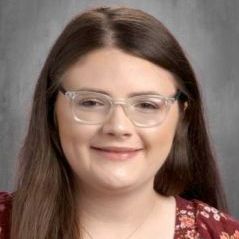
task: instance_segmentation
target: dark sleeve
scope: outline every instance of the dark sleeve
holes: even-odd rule
[[[202,202],[195,200],[194,202],[196,206],[196,224],[197,230],[202,238],[224,239],[239,239],[239,221],[238,221],[225,213],[222,212]]]
[[[9,239],[10,237],[10,218],[12,203],[12,197],[10,193],[4,192],[0,192],[0,239]]]

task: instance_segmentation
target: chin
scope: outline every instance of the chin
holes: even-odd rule
[[[137,185],[138,180],[136,178],[128,177],[120,177],[118,174],[117,176],[113,175],[107,175],[107,177],[102,177],[102,174],[101,176],[97,178],[97,186],[98,184],[100,188],[113,192],[119,192],[128,191],[135,188]]]

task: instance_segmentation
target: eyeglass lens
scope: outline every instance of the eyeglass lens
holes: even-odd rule
[[[149,126],[161,123],[164,119],[166,115],[168,110],[169,102],[163,98],[148,96],[136,96],[128,99],[126,105],[123,105],[126,114],[135,124]],[[88,93],[86,94],[76,94],[72,102],[72,107],[74,118],[78,121],[87,123],[92,124],[98,124],[104,122],[112,111],[112,104],[110,100],[106,97],[95,93]]]

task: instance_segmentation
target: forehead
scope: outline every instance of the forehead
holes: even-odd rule
[[[107,91],[110,95],[117,96],[125,96],[133,92],[146,91],[155,91],[161,94],[172,94],[176,88],[176,81],[173,75],[168,71],[144,59],[126,53],[116,48],[103,48],[92,52],[83,57],[66,71],[63,77],[63,84],[67,90],[78,90],[82,88],[92,88]]]

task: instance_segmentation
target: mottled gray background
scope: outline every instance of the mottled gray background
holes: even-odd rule
[[[13,187],[13,180],[18,149],[21,145],[26,129],[34,86],[39,73],[49,49],[68,21],[78,12],[91,7],[103,5],[128,6],[139,8],[152,14],[161,20],[174,34],[185,50],[197,74],[203,93],[203,97],[207,114],[207,119],[217,158],[232,214],[239,219],[239,129],[238,123],[239,119],[239,66],[238,62],[239,50],[239,0],[143,0],[111,1],[55,0],[0,0],[0,189],[11,191]]]

